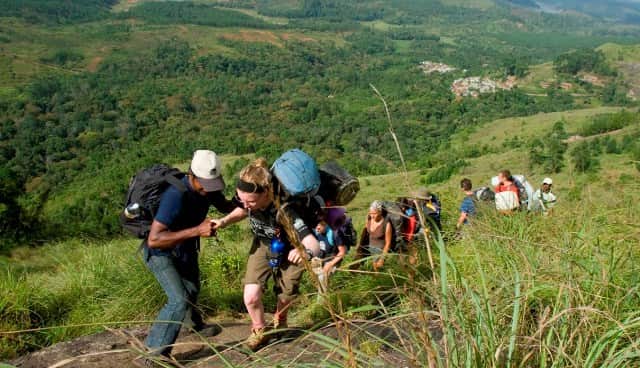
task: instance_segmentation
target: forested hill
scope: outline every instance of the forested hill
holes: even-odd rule
[[[485,147],[478,145],[450,146],[447,139],[454,133],[497,118],[605,105],[635,106],[633,72],[637,54],[631,45],[640,41],[640,28],[568,13],[555,14],[490,0],[458,1],[397,0],[364,2],[347,0],[189,2],[0,0],[0,229],[6,244],[43,241],[59,236],[77,235],[106,236],[119,232],[116,216],[129,175],[151,162],[183,163],[195,148],[207,147],[227,155],[264,155],[271,160],[288,147],[302,147],[322,161],[335,158],[357,174],[378,174],[397,170],[398,161],[381,104],[369,86],[373,83],[387,98],[402,147],[411,169],[454,171],[466,158],[483,154]],[[475,76],[496,81],[488,94],[454,89],[454,80]],[[425,61],[444,63],[454,69],[446,73],[430,72]],[[225,171],[231,176],[244,161],[239,160]],[[518,81],[505,88],[509,76]],[[604,44],[615,45],[605,50],[595,49]]]

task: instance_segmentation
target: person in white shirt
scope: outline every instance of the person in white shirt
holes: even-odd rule
[[[532,211],[540,211],[547,215],[550,213],[551,209],[555,206],[557,199],[555,195],[551,191],[553,183],[552,179],[547,177],[543,181],[541,187],[534,194],[532,200],[533,200],[532,207]]]

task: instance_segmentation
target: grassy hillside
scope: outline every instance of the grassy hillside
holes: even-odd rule
[[[407,269],[393,261],[383,275],[338,272],[331,301],[345,318],[374,318],[387,327],[416,331],[404,347],[381,341],[352,353],[367,355],[373,364],[388,365],[377,351],[394,349],[424,367],[433,358],[444,365],[499,366],[626,366],[637,345],[637,229],[632,220],[638,216],[639,125],[637,107],[640,28],[573,13],[552,14],[487,0],[300,1],[166,2],[139,1],[83,2],[26,0],[0,9],[0,231],[0,347],[1,359],[104,328],[111,323],[135,324],[152,318],[162,302],[162,295],[136,253],[136,241],[122,239],[116,216],[130,174],[154,162],[177,163],[182,169],[194,149],[211,148],[225,155],[228,181],[250,157],[264,156],[272,160],[286,148],[301,147],[322,162],[335,158],[362,179],[362,192],[349,208],[359,228],[363,224],[368,205],[374,199],[393,199],[426,183],[443,197],[446,244],[430,242],[436,269],[432,269],[424,246],[414,280],[406,277]],[[461,196],[457,182],[466,175],[479,187],[503,167],[528,176],[533,184],[552,174],[561,200],[552,218],[524,214],[503,218],[486,209],[461,241],[452,234]],[[203,281],[202,307],[213,316],[243,312],[239,290],[249,238],[244,224],[205,244],[202,257]],[[597,83],[580,81],[586,71],[562,75],[553,63],[576,48],[601,51],[610,73]],[[454,80],[470,76],[501,79],[518,72],[518,88],[458,99],[450,89]],[[315,304],[314,287],[307,278],[296,321],[302,324],[330,318],[326,310]],[[410,172],[405,182],[382,106],[369,85],[374,84],[387,100]],[[445,74],[425,74],[417,66],[424,60],[447,63],[458,70]],[[533,154],[558,155],[562,164],[554,174],[529,159]],[[430,335],[426,320],[438,325],[446,340]],[[589,135],[586,139],[564,143],[573,134]],[[27,328],[33,332],[6,333]],[[417,325],[415,310],[424,321]],[[334,363],[343,366],[348,357]]]
[[[640,254],[637,249],[638,229],[630,220],[640,215],[638,183],[640,176],[629,154],[602,154],[600,171],[587,174],[576,173],[568,156],[563,172],[552,175],[560,202],[550,217],[522,213],[509,217],[497,216],[490,207],[483,208],[463,239],[453,240],[452,232],[461,198],[458,182],[462,176],[471,178],[477,186],[488,185],[490,177],[503,167],[527,175],[534,186],[549,173],[529,170],[522,149],[503,146],[502,151],[468,159],[469,165],[449,180],[429,187],[440,195],[443,202],[443,220],[448,240],[446,245],[431,244],[436,259],[435,284],[424,247],[414,281],[405,280],[407,270],[390,262],[389,267],[382,275],[367,275],[344,270],[338,273],[333,284],[335,308],[351,318],[376,318],[384,325],[392,327],[400,323],[415,323],[415,315],[405,313],[417,310],[443,316],[445,338],[455,339],[458,343],[448,347],[449,359],[485,366],[507,359],[518,364],[556,364],[568,359],[576,366],[625,366],[634,358],[625,355],[633,346],[638,327],[635,319],[638,306],[637,279]],[[137,240],[101,241],[77,240],[43,246],[37,249],[21,248],[0,259],[7,272],[0,275],[1,331],[46,327],[36,332],[3,334],[0,338],[4,358],[27,350],[98,330],[105,326],[135,325],[152,318],[163,301],[162,294],[136,254]],[[220,233],[220,240],[206,240],[202,252],[203,286],[201,306],[210,316],[234,315],[243,312],[239,288],[250,237],[245,223]],[[419,186],[419,172],[410,172],[406,180],[402,174],[361,177],[362,191],[348,208],[358,228],[362,226],[369,203],[375,199],[393,199]],[[531,130],[531,137],[543,136],[551,121],[564,117],[568,127],[577,127],[583,119],[616,109],[593,109],[527,118],[525,124],[537,123],[542,127]],[[329,317],[322,307],[313,304],[315,288],[307,277],[303,289],[304,295],[293,319],[303,325]],[[384,341],[377,349],[394,348],[422,362],[427,360],[429,347],[419,340],[410,339],[404,346],[386,346]],[[482,127],[486,132],[499,132],[511,120],[499,120]],[[494,350],[515,338],[516,342],[508,356],[496,356]],[[475,133],[463,139],[470,144],[481,144],[488,136]],[[380,294],[392,297],[383,311],[377,299]],[[226,160],[231,168],[246,159],[233,157]],[[459,344],[473,346],[472,356]],[[486,325],[481,330],[475,327],[479,322]],[[373,361],[384,359],[374,354]],[[547,348],[562,346],[561,350]]]

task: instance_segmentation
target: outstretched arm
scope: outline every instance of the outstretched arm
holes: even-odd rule
[[[335,266],[344,258],[347,252],[347,247],[343,245],[339,245],[337,246],[338,250],[338,253],[334,256],[332,260],[327,262],[323,267],[324,272],[328,274],[332,271]]]
[[[214,220],[213,221],[215,225],[214,229],[217,230],[238,222],[246,218],[247,216],[247,212],[244,208],[237,207],[227,215],[222,218]]]
[[[147,241],[149,248],[160,249],[170,249],[190,238],[203,237],[209,237],[215,234],[214,221],[208,218],[207,217],[200,225],[190,228],[178,231],[170,231],[168,227],[160,222],[155,220],[152,223],[149,235]]]

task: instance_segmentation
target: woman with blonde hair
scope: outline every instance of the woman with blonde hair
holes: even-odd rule
[[[214,220],[216,229],[222,228],[248,217],[251,229],[254,236],[248,260],[244,283],[244,302],[252,321],[252,331],[246,342],[247,347],[254,351],[265,345],[269,338],[265,333],[266,324],[262,299],[269,278],[274,277],[274,291],[277,297],[277,305],[273,323],[274,329],[286,328],[288,308],[299,292],[299,285],[304,269],[301,263],[304,256],[308,260],[319,255],[320,251],[318,242],[312,231],[295,211],[286,206],[278,210],[274,198],[274,181],[265,159],[259,158],[245,167],[240,173],[236,186],[236,199],[239,203],[239,207],[228,215],[218,220]],[[295,236],[297,241],[303,246],[305,252],[299,252],[293,244],[289,236]]]

